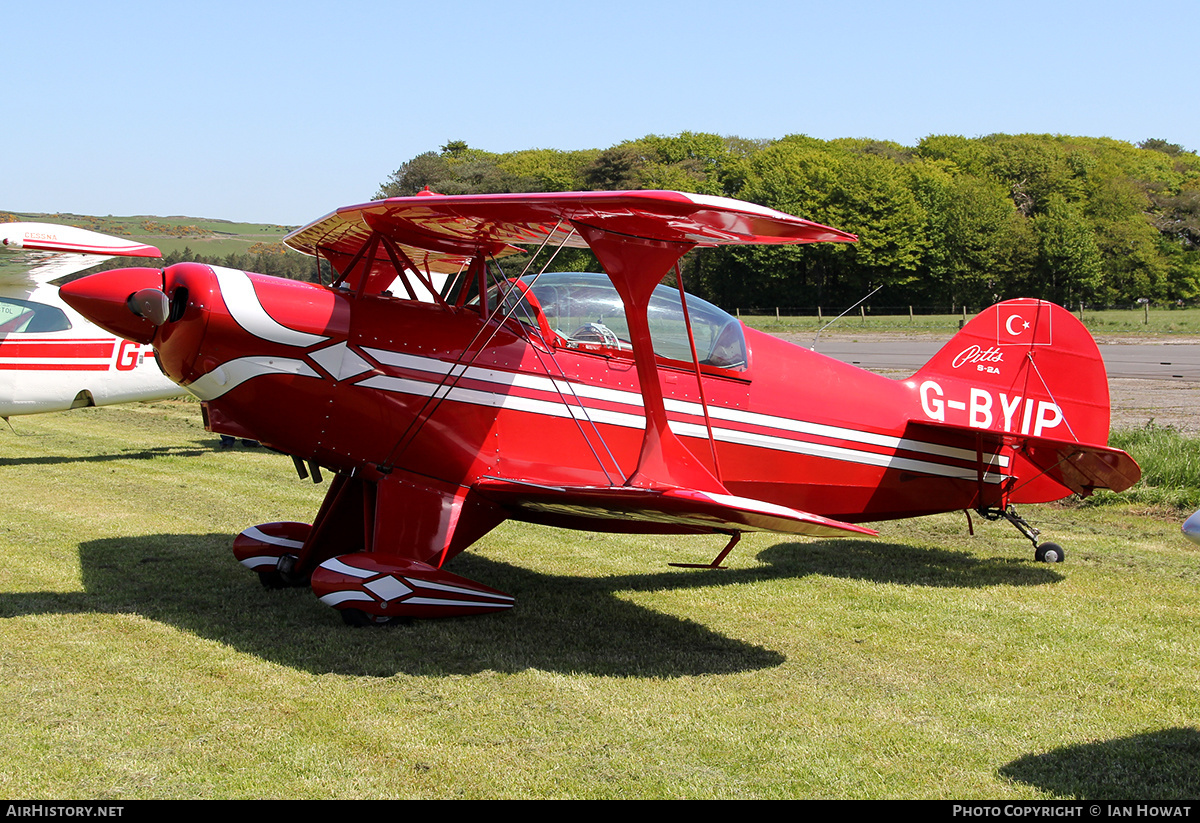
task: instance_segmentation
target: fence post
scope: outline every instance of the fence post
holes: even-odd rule
[[[913,309],[913,308],[910,304],[909,308],[910,320],[910,324],[914,322]]]

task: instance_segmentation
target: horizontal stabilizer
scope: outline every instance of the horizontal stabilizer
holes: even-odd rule
[[[1118,449],[1034,438],[1024,444],[1023,448],[1030,461],[1075,493],[1084,496],[1090,495],[1095,489],[1108,489],[1118,493],[1134,485],[1141,478],[1141,469],[1131,456]]]
[[[1049,477],[1076,494],[1086,497],[1098,489],[1106,489],[1118,492],[1128,489],[1141,478],[1141,469],[1131,456],[1119,449],[1077,442],[935,423],[913,421],[908,428],[944,432],[950,428],[966,432],[977,439],[983,453],[994,453],[1005,447],[1018,452],[1041,473]]]
[[[476,484],[474,490],[499,505],[520,511],[523,519],[555,525],[582,520],[608,524],[629,522],[654,523],[684,531],[713,532],[765,531],[821,537],[844,536],[848,533],[875,536],[876,531],[767,502],[743,497],[677,488],[651,489],[635,487],[548,486],[507,479],[488,477]]]

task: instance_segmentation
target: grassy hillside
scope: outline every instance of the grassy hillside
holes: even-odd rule
[[[221,220],[177,216],[167,217],[148,216],[102,217],[65,213],[47,214],[0,211],[0,222],[27,221],[77,226],[106,234],[125,237],[156,246],[166,254],[187,247],[197,254],[222,257],[232,253],[239,254],[253,253],[257,244],[278,244],[294,226],[266,224],[237,223]]]

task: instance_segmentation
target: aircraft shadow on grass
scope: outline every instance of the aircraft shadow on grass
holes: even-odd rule
[[[149,460],[165,457],[194,457],[213,451],[212,447],[205,447],[198,444],[192,447],[182,446],[167,446],[125,451],[108,454],[73,456],[45,455],[34,457],[0,457],[0,468],[28,465],[55,465],[73,463],[98,463],[129,460]]]
[[[284,665],[311,672],[369,676],[465,674],[484,670],[519,671],[529,668],[614,676],[671,677],[758,670],[783,664],[783,653],[720,634],[697,622],[642,607],[621,598],[619,594],[747,584],[822,575],[922,586],[980,587],[995,585],[1038,585],[1057,581],[1060,576],[1043,567],[1004,559],[981,559],[969,554],[866,541],[840,540],[778,544],[759,554],[764,566],[723,570],[667,570],[635,575],[567,577],[543,574],[469,553],[458,556],[448,568],[516,595],[517,607],[509,612],[370,629],[349,629],[306,588],[266,591],[230,555],[231,535],[160,535],[88,541],[80,545],[83,593],[0,593],[0,617],[61,613],[136,613]]]
[[[1200,798],[1200,730],[1188,727],[1176,727],[1126,737],[1064,747],[1046,753],[1025,755],[998,770],[1001,775],[1062,797],[1090,800],[1124,801],[1124,805],[1133,805],[1128,801],[1183,800]]]

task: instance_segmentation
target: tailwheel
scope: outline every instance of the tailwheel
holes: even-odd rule
[[[1063,549],[1059,544],[1052,542],[1048,542],[1038,545],[1035,549],[1035,559],[1039,562],[1055,563],[1062,562],[1065,558],[1065,553]]]
[[[1011,505],[1004,509],[977,509],[979,513],[990,520],[997,520],[1002,518],[1010,522],[1019,532],[1033,543],[1035,561],[1040,562],[1055,563],[1062,562],[1065,558],[1065,550],[1058,544],[1053,542],[1039,543],[1040,531],[1019,515]]]

